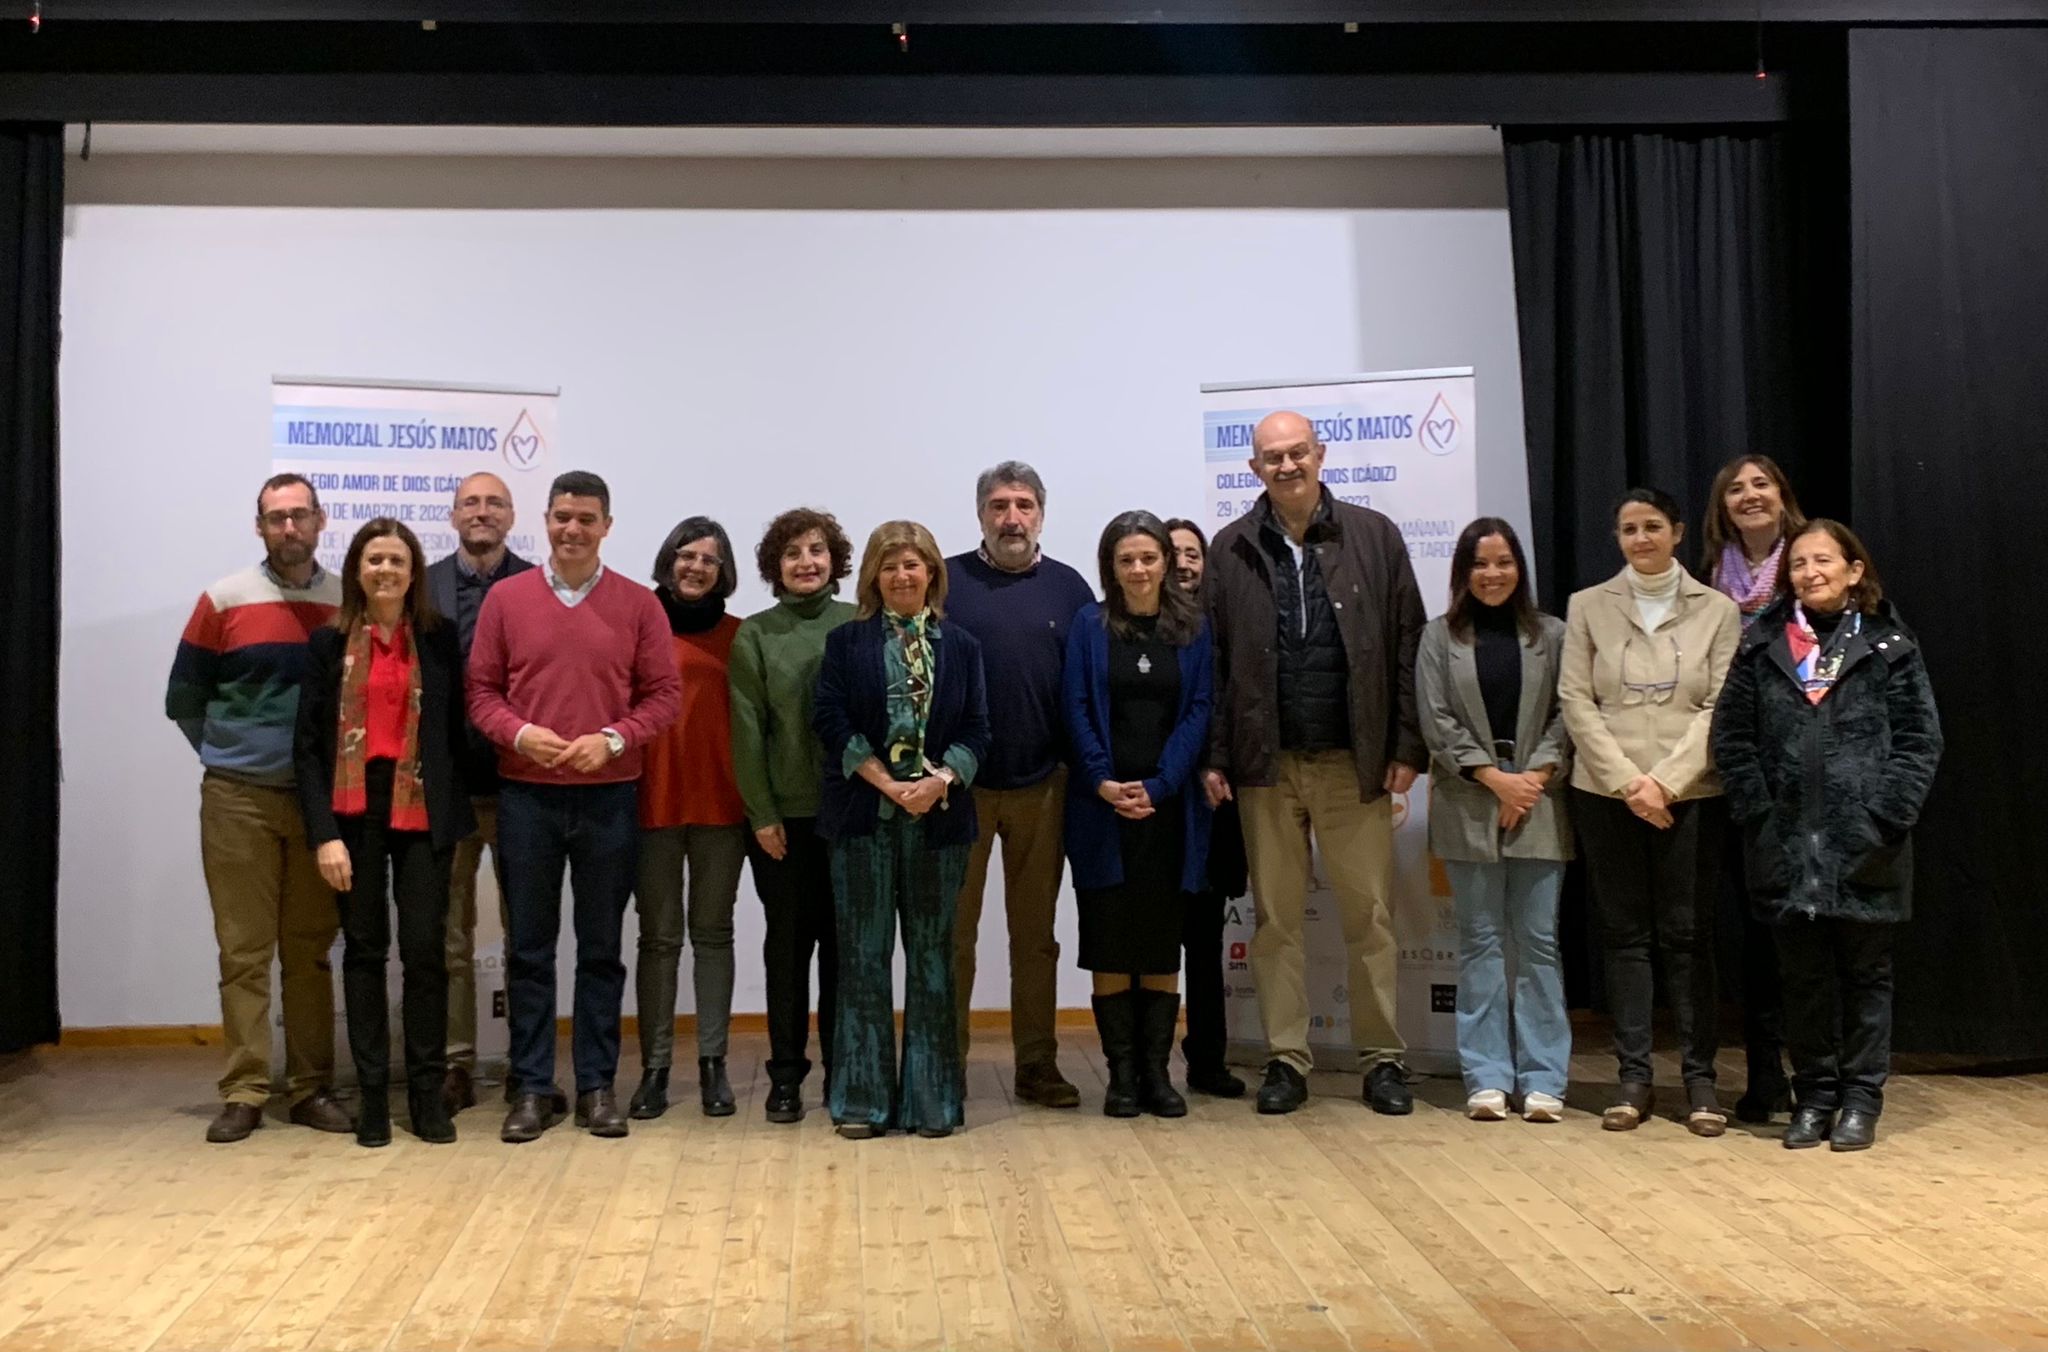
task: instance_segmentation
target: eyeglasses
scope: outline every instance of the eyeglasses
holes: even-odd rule
[[[309,528],[319,520],[321,514],[315,509],[298,509],[291,511],[274,511],[262,514],[259,519],[264,526],[273,530],[283,529],[287,524],[295,526],[303,530]]]
[[[1305,465],[1313,458],[1316,447],[1298,447],[1264,454],[1259,457],[1260,463],[1266,469],[1277,470],[1288,464]]]
[[[689,567],[704,567],[716,570],[722,566],[722,558],[715,552],[701,552],[689,550],[679,550],[674,556],[673,563]]]
[[[1629,680],[1630,662],[1630,649],[1638,639],[1638,633],[1632,628],[1622,648],[1619,665],[1623,695],[1621,703],[1625,706],[1641,704],[1665,704],[1670,702],[1680,681],[1682,654],[1675,637],[1667,635],[1664,641],[1670,645],[1672,675],[1670,681],[1638,682]],[[1653,636],[1645,642],[1651,650],[1647,659],[1654,671],[1662,665],[1656,661],[1654,647],[1657,641]]]

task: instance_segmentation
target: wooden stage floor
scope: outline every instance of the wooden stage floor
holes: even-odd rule
[[[740,1114],[705,1120],[686,1080],[681,1107],[622,1141],[595,1141],[566,1124],[531,1146],[500,1145],[496,1102],[462,1114],[458,1145],[430,1148],[404,1133],[380,1151],[272,1121],[245,1144],[203,1144],[219,1053],[210,1049],[56,1050],[0,1063],[0,1349],[101,1349],[926,1349],[1845,1349],[2048,1349],[2048,1078],[1897,1077],[1877,1148],[1863,1155],[1783,1151],[1775,1128],[1699,1141],[1666,1116],[1631,1135],[1604,1134],[1586,1110],[1552,1126],[1468,1123],[1454,1081],[1422,1081],[1413,1117],[1377,1118],[1358,1102],[1355,1075],[1316,1075],[1311,1106],[1290,1118],[1258,1118],[1248,1103],[1195,1099],[1188,1120],[1119,1122],[1100,1117],[1102,1068],[1091,1038],[1067,1032],[1065,1066],[1084,1086],[1078,1113],[1013,1106],[1006,1047],[978,1047],[970,1072],[969,1129],[948,1140],[839,1141],[820,1111],[792,1129],[763,1122],[762,1038],[741,1037],[733,1058]],[[1611,1060],[1591,1053],[1575,1061],[1577,1102],[1597,1109]],[[1724,1060],[1724,1100],[1741,1087]]]

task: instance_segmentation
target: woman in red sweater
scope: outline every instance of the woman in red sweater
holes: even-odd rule
[[[733,915],[747,837],[745,813],[732,764],[728,665],[739,620],[725,611],[737,583],[728,534],[715,520],[696,515],[677,524],[658,551],[653,572],[656,593],[669,619],[681,684],[681,710],[673,724],[647,747],[639,793],[640,844],[636,890],[640,921],[636,988],[643,1071],[629,1110],[634,1119],[658,1118],[667,1110],[680,955],[686,930],[692,948],[701,1106],[706,1116],[732,1115],[736,1106],[725,1066],[730,1006],[734,982]]]

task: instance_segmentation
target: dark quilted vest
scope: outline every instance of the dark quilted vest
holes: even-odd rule
[[[1344,647],[1314,545],[1328,528],[1321,519],[1309,526],[1298,582],[1291,550],[1277,521],[1269,518],[1260,529],[1260,539],[1272,561],[1276,615],[1280,747],[1286,751],[1309,753],[1351,748],[1347,695],[1348,669]]]

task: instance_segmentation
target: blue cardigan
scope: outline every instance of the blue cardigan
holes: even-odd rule
[[[842,766],[846,748],[857,732],[875,749],[888,745],[887,685],[884,646],[890,639],[885,618],[880,614],[846,623],[828,632],[813,705],[812,724],[824,750],[824,774],[815,830],[823,838],[836,840],[873,834],[878,823],[879,791],[858,776],[847,777]],[[954,745],[971,752],[978,764],[988,757],[990,737],[980,645],[964,627],[942,619],[934,623],[934,688],[926,732],[926,757],[936,763]],[[949,791],[945,806],[925,814],[925,843],[930,848],[973,843],[978,833],[973,796],[964,780]]]
[[[1064,816],[1066,849],[1077,888],[1113,887],[1123,880],[1117,812],[1097,794],[1100,782],[1117,779],[1111,752],[1108,666],[1109,636],[1100,603],[1092,603],[1077,613],[1070,627],[1063,679],[1063,711],[1073,751]],[[1212,815],[1195,774],[1208,737],[1213,683],[1212,648],[1206,620],[1193,639],[1179,649],[1181,681],[1177,722],[1164,749],[1158,775],[1143,782],[1154,803],[1179,793],[1186,821],[1181,890],[1200,893],[1207,885],[1206,864]]]

